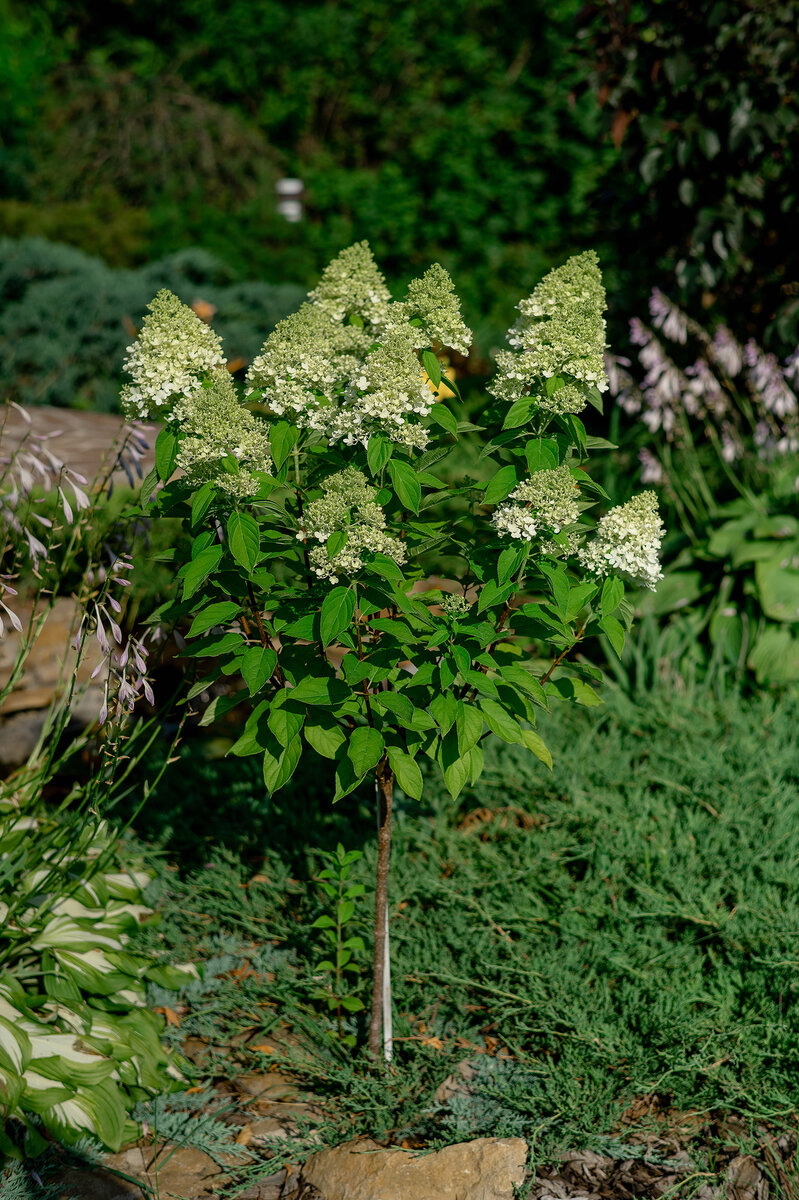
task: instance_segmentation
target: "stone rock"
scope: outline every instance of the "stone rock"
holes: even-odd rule
[[[768,1182],[754,1158],[748,1155],[735,1157],[729,1164],[727,1171],[727,1185],[726,1190],[729,1200],[765,1200],[768,1196]]]
[[[151,1148],[135,1147],[108,1157],[107,1164],[115,1169],[140,1178],[149,1190],[147,1195],[156,1190],[160,1200],[204,1200],[218,1195],[220,1185],[226,1181],[227,1177],[211,1157],[192,1147],[166,1147],[160,1150],[156,1160]],[[134,1190],[128,1193],[120,1193],[120,1200],[138,1200],[139,1191]],[[96,1200],[113,1200],[100,1192]],[[77,1192],[79,1196],[83,1199],[83,1193]]]
[[[65,1200],[80,1197],[80,1200],[145,1200],[144,1192],[134,1183],[121,1179],[110,1172],[97,1168],[83,1170],[76,1169],[63,1172],[58,1178],[56,1184],[57,1194]]]
[[[218,1195],[219,1186],[228,1179],[211,1157],[197,1149],[189,1147],[181,1147],[174,1150],[167,1150],[163,1155],[163,1166],[152,1168],[150,1173],[154,1183],[157,1169],[157,1194],[160,1200],[182,1200],[187,1197],[197,1200],[201,1197],[214,1197]]]
[[[72,644],[76,611],[74,601],[66,597],[58,597],[55,602],[26,660],[20,677],[3,702],[0,717],[0,767],[11,769],[24,763],[35,746],[46,719],[47,710],[54,696],[67,688],[77,660],[76,650]],[[97,717],[102,703],[103,687],[99,681],[91,681],[90,677],[98,656],[91,647],[83,655],[77,669],[77,679],[82,688],[73,701],[69,733],[76,733]],[[11,675],[23,636],[11,629],[0,641],[0,683],[4,683]],[[30,603],[17,607],[25,627],[31,610]]]
[[[247,1127],[249,1136],[246,1144],[250,1144],[254,1146],[260,1146],[274,1139],[288,1139],[290,1135],[290,1127],[287,1123],[276,1118],[268,1117],[250,1123]]]
[[[524,1181],[528,1144],[521,1138],[484,1138],[451,1146],[430,1154],[409,1153],[401,1150],[383,1149],[376,1143],[366,1139],[323,1150],[313,1155],[303,1166],[301,1183],[318,1191],[325,1200],[442,1200],[513,1200],[514,1188]]]
[[[284,1168],[278,1173],[263,1177],[255,1182],[247,1191],[237,1193],[237,1200],[280,1200],[284,1193],[284,1187],[287,1177],[287,1172]]]
[[[234,1084],[238,1091],[260,1101],[296,1100],[300,1093],[295,1080],[276,1071],[262,1073],[256,1072],[242,1074],[235,1077]]]
[[[39,712],[19,712],[0,723],[0,767],[14,768],[25,762],[37,744],[43,726],[44,716]]]

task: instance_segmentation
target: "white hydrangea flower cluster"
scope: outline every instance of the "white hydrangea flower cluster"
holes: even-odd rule
[[[406,324],[391,328],[379,345],[364,358],[360,372],[347,385],[342,404],[337,409],[330,427],[334,435],[348,444],[368,441],[369,432],[377,427],[393,441],[408,446],[425,447],[428,433],[422,425],[408,423],[408,414],[415,414],[423,418],[428,415],[435,401],[435,395],[423,380],[414,346],[413,329]]]
[[[305,302],[298,311],[281,321],[267,340],[261,352],[252,362],[247,377],[249,385],[260,392],[264,401],[275,415],[289,419],[301,427],[327,434],[344,380],[358,370],[361,359],[371,345],[371,337],[355,326],[339,324],[331,320],[321,307]]]
[[[513,350],[497,353],[497,374],[489,390],[500,400],[511,402],[532,394],[541,410],[553,413],[578,412],[585,407],[587,386],[596,386],[600,392],[606,390],[608,383],[604,368],[605,332],[604,312],[606,299],[595,251],[587,251],[569,259],[564,265],[548,273],[529,297],[519,303],[520,317],[507,336]],[[564,396],[557,391],[548,396],[542,386],[543,380],[564,376],[568,390]]]
[[[406,551],[402,542],[385,531],[385,518],[382,508],[375,502],[376,490],[368,484],[363,473],[354,468],[346,468],[323,481],[323,495],[309,504],[305,514],[305,528],[297,535],[299,540],[313,539],[322,544],[310,547],[309,556],[310,567],[318,577],[336,584],[341,576],[352,576],[364,567],[363,552],[368,551],[383,553],[401,565],[406,561]],[[331,559],[325,544],[332,534],[339,531],[347,532],[347,543]]]
[[[124,365],[133,382],[123,387],[121,394],[123,408],[129,420],[164,419],[169,418],[174,402],[191,394],[205,376],[225,364],[219,336],[168,289],[161,289],[149,305],[138,339],[127,348]]]
[[[406,302],[393,302],[366,242],[345,249],[328,267],[300,311],[279,324],[251,365],[247,378],[270,411],[326,436],[331,443],[367,444],[371,433],[379,432],[397,444],[424,448],[429,437],[423,423],[436,399],[425,383],[416,351],[435,341],[467,353],[470,334],[463,323],[451,280],[442,267],[431,268],[422,279],[410,283]]]
[[[615,507],[599,521],[594,539],[578,551],[579,558],[584,567],[593,573],[602,576],[617,572],[625,576],[635,584],[654,590],[657,582],[663,578],[659,558],[661,541],[665,531],[659,515],[655,492],[648,491],[639,494],[623,505]]]
[[[497,507],[492,515],[492,522],[500,536],[529,541],[543,528],[552,533],[559,534],[563,528],[576,522],[579,518],[579,490],[568,467],[562,466],[536,472],[517,486],[505,502]]]
[[[441,606],[444,612],[449,616],[456,619],[465,616],[470,612],[471,606],[467,599],[461,595],[452,593],[448,593],[441,599]]]
[[[201,385],[177,402],[172,414],[187,435],[180,443],[177,464],[190,483],[198,485],[212,478],[220,488],[236,498],[244,498],[256,494],[260,485],[252,471],[272,472],[268,433],[266,425],[240,404],[234,384],[228,371],[224,368],[217,370]],[[221,463],[230,454],[238,461],[238,473],[228,473]]]
[[[422,324],[417,330],[417,348],[422,348],[434,342],[467,356],[473,333],[466,327],[461,314],[459,300],[448,272],[439,264],[433,264],[422,277],[411,281],[408,287],[404,308],[408,318],[420,320]]]
[[[554,416],[580,413],[586,406],[586,398],[584,390],[571,383],[567,383],[556,389],[549,395],[544,394],[539,397],[539,408]]]
[[[334,322],[342,322],[353,317],[358,317],[366,324],[376,329],[386,324],[392,299],[384,278],[375,261],[367,241],[361,241],[343,250],[325,269],[316,288],[309,293],[308,300],[320,309]]]

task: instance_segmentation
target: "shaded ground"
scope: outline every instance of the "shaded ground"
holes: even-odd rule
[[[326,780],[317,768],[297,778],[292,790],[265,802],[258,761],[221,759],[230,733],[220,725],[208,741],[188,743],[140,821],[139,831],[158,849],[160,927],[142,931],[141,941],[177,961],[192,958],[205,964],[204,977],[179,994],[153,989],[150,999],[167,1020],[165,1037],[188,1055],[186,1091],[143,1112],[151,1174],[153,1130],[181,1145],[212,1173],[184,1195],[290,1195],[299,1165],[317,1146],[369,1135],[385,1145],[433,1149],[479,1137],[524,1137],[530,1148],[529,1197],[596,1197],[606,1200],[667,1196],[760,1200],[796,1197],[795,1135],[799,1090],[799,1024],[794,985],[799,923],[799,762],[795,751],[796,700],[661,696],[630,698],[610,692],[604,710],[545,713],[539,729],[557,755],[553,773],[509,747],[488,750],[486,775],[476,790],[451,803],[431,775],[424,807],[399,799],[391,885],[396,1057],[387,1077],[338,1039],[330,978],[318,966],[325,952],[313,923],[326,907],[315,878],[335,843],[366,849],[355,869],[367,888],[346,931],[368,935],[373,844],[371,797],[353,795],[331,809]],[[361,954],[349,986],[355,995],[368,995],[368,955]],[[344,1016],[343,1029],[363,1044],[363,1016]],[[182,1150],[163,1166],[180,1167]]]

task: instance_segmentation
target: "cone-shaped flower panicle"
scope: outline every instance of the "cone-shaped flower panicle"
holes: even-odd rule
[[[149,305],[139,337],[126,351],[125,367],[133,382],[122,389],[123,407],[129,419],[168,418],[176,400],[187,397],[208,374],[225,363],[219,336],[169,290],[161,289]]]
[[[321,307],[305,302],[297,312],[280,321],[249,368],[247,379],[249,386],[260,391],[263,402],[275,415],[292,421],[302,427],[327,433],[331,423],[331,408],[350,374],[357,372],[362,353],[372,342],[358,327],[342,325],[332,320]]]
[[[466,327],[461,314],[460,303],[448,272],[438,264],[433,264],[420,278],[412,280],[408,286],[407,297],[403,307],[409,320],[417,319],[422,322],[418,329],[417,347],[421,348],[436,343],[467,356],[473,333]]]
[[[375,261],[368,243],[362,241],[343,250],[326,267],[318,284],[309,294],[309,300],[334,321],[342,322],[355,318],[374,328],[380,327],[386,323],[391,297],[384,278]]]
[[[603,392],[608,387],[603,358],[605,347],[605,295],[595,251],[587,251],[569,259],[565,264],[546,275],[530,296],[519,304],[520,317],[507,336],[514,351],[501,351],[497,356],[497,373],[490,389],[498,399],[512,402],[524,396],[533,396],[542,411],[555,414],[580,411],[587,401],[587,389],[592,386]],[[548,379],[562,379],[565,386],[548,394],[545,384]]]

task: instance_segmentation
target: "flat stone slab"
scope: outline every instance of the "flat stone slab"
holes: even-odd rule
[[[458,1200],[513,1200],[515,1189],[524,1182],[528,1146],[522,1138],[483,1138],[447,1147],[437,1152],[423,1154],[382,1148],[376,1143],[366,1139],[323,1150],[311,1156],[302,1169],[300,1196],[303,1186],[313,1188],[326,1200]]]

